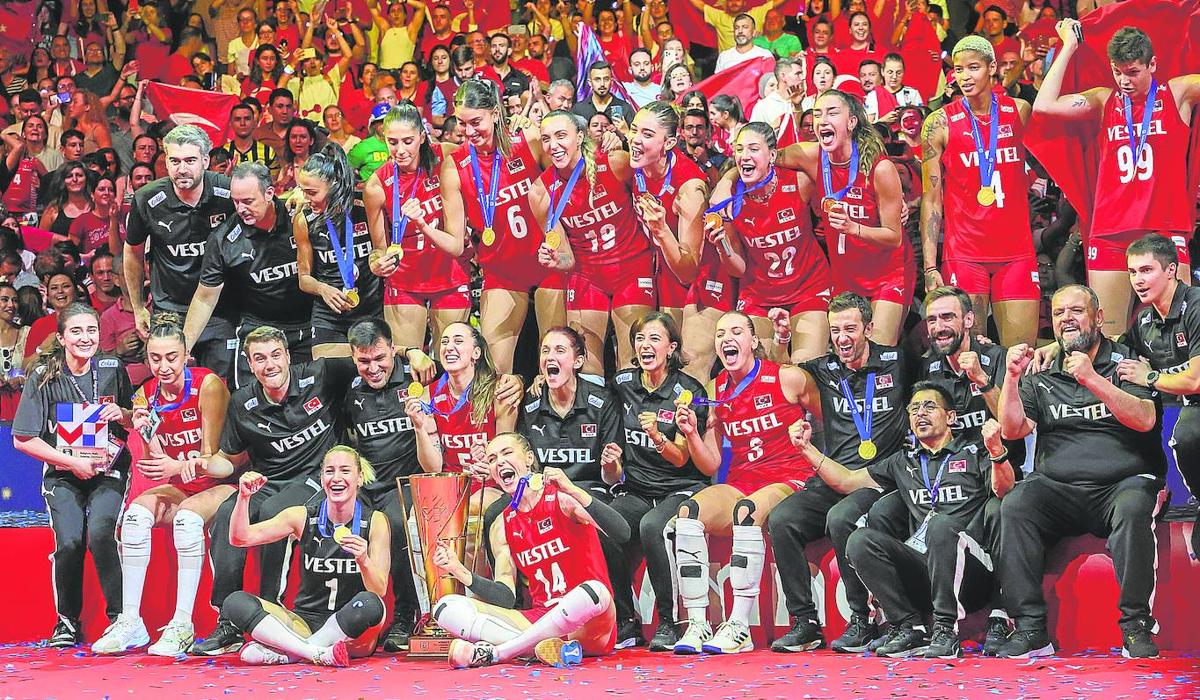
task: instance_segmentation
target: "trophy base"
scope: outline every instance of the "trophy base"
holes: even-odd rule
[[[409,642],[409,648],[407,656],[410,658],[443,659],[449,658],[449,649],[453,638],[444,634],[438,635],[428,635],[424,634],[411,636]]]

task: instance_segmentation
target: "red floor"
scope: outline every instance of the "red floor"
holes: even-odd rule
[[[898,661],[838,655],[825,651],[801,655],[780,655],[765,651],[730,657],[676,657],[639,651],[621,652],[605,660],[589,660],[583,668],[565,671],[540,666],[508,665],[479,670],[452,671],[435,662],[410,662],[398,657],[378,656],[345,669],[321,669],[308,666],[253,668],[231,659],[177,661],[140,656],[96,658],[82,651],[55,651],[26,646],[0,646],[0,695],[19,698],[245,698],[254,693],[292,698],[572,698],[596,698],[676,696],[712,700],[719,698],[988,698],[1200,698],[1200,667],[1195,657],[1177,655],[1150,661],[1128,661],[1108,651],[1028,662],[985,659],[974,654],[955,662]]]

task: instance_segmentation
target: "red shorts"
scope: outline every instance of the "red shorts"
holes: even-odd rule
[[[942,272],[944,283],[958,287],[970,295],[989,295],[992,302],[1040,300],[1041,296],[1036,258],[1031,256],[1010,261],[981,263],[959,260],[944,260]]]
[[[834,290],[839,293],[845,291],[856,293],[872,301],[884,301],[906,306],[912,304],[915,285],[915,268],[908,266],[893,272],[887,276],[872,280],[865,280],[851,276],[843,277],[834,272]]]
[[[627,306],[640,306],[655,307],[655,277],[650,257],[640,260],[602,265],[592,265],[570,276],[568,284],[567,309],[574,311],[597,311],[608,312],[612,309]]]
[[[805,479],[786,478],[770,472],[766,473],[753,469],[743,469],[735,471],[731,469],[724,484],[734,487],[739,490],[743,496],[749,496],[758,490],[776,484],[787,486],[794,491],[805,490]],[[790,474],[795,475],[794,470]]]
[[[495,261],[482,267],[483,290],[497,289],[513,292],[528,293],[536,287],[563,291],[567,287],[565,274],[551,271],[539,264],[535,260],[524,262],[515,260],[501,262]]]
[[[689,287],[682,284],[666,265],[665,261],[659,260],[656,281],[659,308],[682,308],[688,303]]]
[[[1166,231],[1148,231],[1138,230],[1101,237],[1088,237],[1085,244],[1086,254],[1086,270],[1091,271],[1113,271],[1126,272],[1128,268],[1126,252],[1129,245],[1149,233],[1156,233],[1165,237],[1175,243],[1180,264],[1190,265],[1190,255],[1188,251],[1188,245],[1192,236],[1192,232]]]
[[[828,287],[814,295],[807,296],[796,302],[779,304],[769,303],[761,303],[751,298],[744,296],[738,300],[736,306],[737,310],[750,316],[767,317],[770,308],[782,308],[788,311],[791,316],[814,311],[827,311],[831,293]]]
[[[183,482],[176,477],[171,479],[168,484],[185,494],[185,496],[190,497],[208,490],[216,486],[227,484],[236,486],[236,483],[225,480],[221,480],[205,477],[198,478],[186,483]]]
[[[710,277],[698,278],[687,291],[686,305],[694,305],[701,309],[713,308],[723,312],[728,312],[733,310],[737,302],[737,288],[733,280],[728,276],[723,274],[717,277]]]
[[[390,283],[390,279],[385,283],[384,298],[384,306],[417,306],[426,307],[431,310],[459,310],[471,308],[471,303],[468,285],[463,285],[448,289],[427,293],[412,292],[400,289]]]

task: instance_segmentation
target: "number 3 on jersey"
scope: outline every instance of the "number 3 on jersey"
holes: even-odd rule
[[[1146,143],[1142,149],[1136,163],[1134,163],[1133,150],[1129,145],[1121,145],[1117,151],[1117,162],[1120,173],[1120,183],[1127,184],[1132,182],[1135,178],[1142,181],[1149,180],[1153,175],[1154,161],[1153,150],[1150,143]]]
[[[551,562],[550,567],[550,580],[548,580],[543,567],[539,567],[535,572],[535,577],[543,586],[545,590],[545,598],[550,599],[559,597],[566,593],[566,585],[563,573],[557,562]]]

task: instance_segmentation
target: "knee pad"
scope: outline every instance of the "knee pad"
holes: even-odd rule
[[[203,555],[205,542],[204,523],[200,515],[193,511],[180,509],[173,520],[173,538],[176,551],[181,556],[199,557]]]
[[[132,503],[126,510],[122,519],[121,538],[122,544],[129,547],[137,547],[148,544],[155,517],[148,509],[137,503]]]
[[[709,559],[708,546],[703,524],[698,520],[687,518],[677,518],[676,523],[676,558],[679,580],[679,591],[687,608],[689,604],[693,607],[704,605],[707,601],[708,589],[708,573]]]
[[[733,524],[737,526],[750,526],[754,524],[753,515],[756,509],[756,505],[751,499],[743,498],[736,503],[733,509]]]
[[[765,557],[765,544],[761,528],[756,526],[734,525],[730,572],[730,582],[735,595],[748,596],[758,596]]]
[[[347,637],[352,639],[360,636],[368,630],[382,622],[386,611],[382,600],[374,593],[363,591],[354,596],[349,603],[337,611],[335,615],[339,626]]]
[[[679,518],[694,519],[699,515],[699,504],[695,499],[690,498],[682,502],[679,508]]]
[[[236,591],[227,596],[221,607],[221,616],[233,624],[239,629],[248,633],[267,616],[260,599],[244,591]]]
[[[577,629],[607,609],[612,603],[611,595],[606,587],[598,581],[590,580],[584,582],[566,593],[556,606],[566,621]]]

